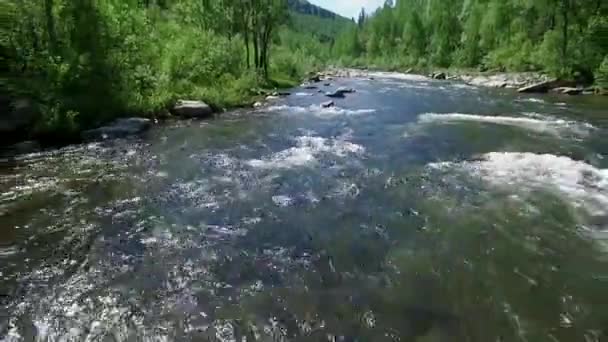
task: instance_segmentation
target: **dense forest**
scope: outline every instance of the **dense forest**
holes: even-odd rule
[[[336,43],[334,55],[345,64],[364,66],[374,65],[385,68],[414,67],[443,67],[478,68],[482,70],[533,71],[544,71],[557,76],[578,76],[591,83],[595,75],[598,82],[606,82],[608,71],[608,2],[599,0],[400,0],[395,2],[387,0],[384,6],[370,16],[362,12],[358,19],[358,25],[343,33]]]
[[[451,67],[509,71],[536,70],[560,76],[579,77],[587,82],[606,85],[608,78],[608,2],[597,0],[387,0],[384,6],[370,14],[362,12],[358,20],[346,19],[302,0],[47,0],[32,1],[0,0],[0,57],[2,61],[0,80],[0,102],[7,103],[6,98],[27,98],[36,115],[35,124],[27,127],[28,135],[58,134],[65,136],[103,123],[117,116],[158,114],[179,98],[202,99],[219,108],[249,103],[265,89],[293,85],[306,74],[330,64],[335,65],[390,69]]]
[[[14,0],[1,0],[0,4],[2,39],[0,43],[0,55],[3,63],[1,92],[30,99],[42,115],[29,130],[33,135],[58,134],[65,136],[105,122],[118,115],[148,115],[160,112],[170,103],[179,98],[203,99],[218,107],[239,105],[247,102],[263,88],[292,85],[307,72],[321,67],[329,56],[332,35],[337,34],[336,18],[322,14],[291,11],[286,0],[44,0],[27,2]],[[317,21],[318,27],[333,27],[329,30],[307,31],[303,29],[304,15]],[[341,17],[342,24],[351,22]]]

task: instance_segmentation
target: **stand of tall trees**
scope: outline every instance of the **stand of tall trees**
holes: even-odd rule
[[[359,17],[359,29],[353,28],[342,35],[337,43],[335,52],[336,56],[350,63],[397,67],[402,66],[477,67],[510,70],[543,70],[556,74],[581,74],[589,78],[595,73],[598,79],[602,79],[600,66],[608,63],[608,2],[600,0],[401,0],[394,1],[387,0],[384,6],[370,16]]]

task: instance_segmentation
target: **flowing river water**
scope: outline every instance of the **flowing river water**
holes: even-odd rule
[[[140,137],[74,146],[1,160],[0,174],[0,341],[403,341],[426,342],[465,341],[596,342],[608,340],[608,101],[599,97],[530,97],[503,90],[480,88],[410,75],[375,73],[373,78],[336,79],[330,87],[347,86],[358,90],[325,110],[318,105],[328,99],[315,90],[294,89],[294,94],[257,110],[231,112],[211,121],[176,122],[158,126]]]

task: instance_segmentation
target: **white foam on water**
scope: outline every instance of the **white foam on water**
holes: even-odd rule
[[[396,87],[400,89],[408,89],[427,90],[446,90],[445,86],[433,85],[432,84],[425,82],[421,82],[417,83],[402,83]]]
[[[446,113],[442,114],[434,113],[421,114],[418,118],[418,123],[452,122],[475,122],[495,124],[500,125],[513,126],[536,132],[558,134],[564,132],[569,132],[581,135],[587,135],[594,127],[587,123],[583,123],[558,119],[540,115],[535,113],[529,113],[524,117],[496,116],[489,116],[458,113]]]
[[[544,103],[546,102],[542,99],[536,98],[527,98],[523,99],[519,99],[515,101],[521,102],[538,103]]]
[[[313,96],[313,94],[311,93],[302,92],[299,92],[294,94],[296,96]]]
[[[78,274],[66,283],[59,285],[57,290],[46,297],[39,298],[37,303],[23,304],[37,310],[39,305],[47,310],[35,312],[32,322],[37,334],[36,341],[97,341],[108,335],[113,336],[115,341],[125,341],[135,334],[142,341],[163,341],[167,338],[161,333],[169,330],[171,326],[161,326],[162,329],[149,328],[140,323],[143,321],[143,313],[133,312],[129,304],[119,300],[119,294],[111,292],[97,296],[88,293],[97,288],[93,284],[95,277]]]
[[[361,191],[357,184],[349,182],[340,182],[330,193],[330,197],[337,198],[353,198],[358,197]]]
[[[6,247],[0,247],[0,258],[11,256],[17,254],[19,251],[20,250],[16,247],[18,246],[8,246]],[[0,275],[2,274],[0,271]]]
[[[476,86],[467,84],[465,83],[455,83],[451,85],[452,88],[461,89],[478,89]]]
[[[275,195],[277,196],[272,196],[272,200],[275,205],[282,207],[286,207],[290,206],[293,202],[293,200],[291,197],[284,195]]]
[[[346,109],[338,107],[334,107],[324,108],[319,105],[313,105],[306,107],[298,106],[294,106],[280,105],[278,106],[269,106],[266,110],[274,112],[279,112],[291,114],[312,114],[318,117],[323,118],[329,118],[337,116],[352,115],[356,115],[373,113],[377,110],[373,109]]]
[[[241,220],[243,224],[248,225],[254,225],[259,223],[262,222],[262,218],[260,217],[246,217]]]
[[[255,168],[267,169],[278,168],[289,168],[305,166],[317,162],[317,156],[322,153],[328,153],[340,157],[345,157],[349,155],[355,155],[364,153],[365,149],[361,146],[341,139],[328,139],[320,137],[306,136],[296,137],[296,146],[276,153],[271,156],[261,159],[252,159],[247,164]]]
[[[503,152],[493,152],[483,155],[482,160],[459,163],[452,163],[448,162],[431,164],[431,167],[441,169],[459,167],[470,173],[499,188],[524,190],[545,189],[558,194],[576,207],[583,209],[593,216],[608,216],[608,169],[600,169],[581,161],[577,161],[564,156],[558,156],[550,154],[519,153]]]
[[[413,81],[424,81],[429,80],[429,78],[425,76],[421,75],[392,72],[371,72],[367,75],[371,77],[381,78],[385,78],[402,80]]]

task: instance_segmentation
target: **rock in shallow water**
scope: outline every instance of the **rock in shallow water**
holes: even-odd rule
[[[441,80],[445,80],[447,77],[447,75],[445,73],[441,72],[436,72],[438,73],[434,73],[431,75],[433,79]]]
[[[329,108],[335,106],[335,103],[332,101],[329,101],[321,103],[321,107],[324,108]]]
[[[328,97],[337,98],[341,98],[345,96],[345,94],[349,93],[353,93],[356,91],[355,90],[351,88],[341,87],[332,92],[327,92],[325,95]]]
[[[121,119],[117,119],[109,125],[90,130],[84,131],[82,134],[82,138],[87,141],[119,138],[140,133],[150,128],[152,124],[151,119],[141,118],[125,118]]]
[[[210,116],[215,112],[209,105],[201,101],[179,100],[171,110],[171,113],[174,115],[186,118],[205,118]]]

